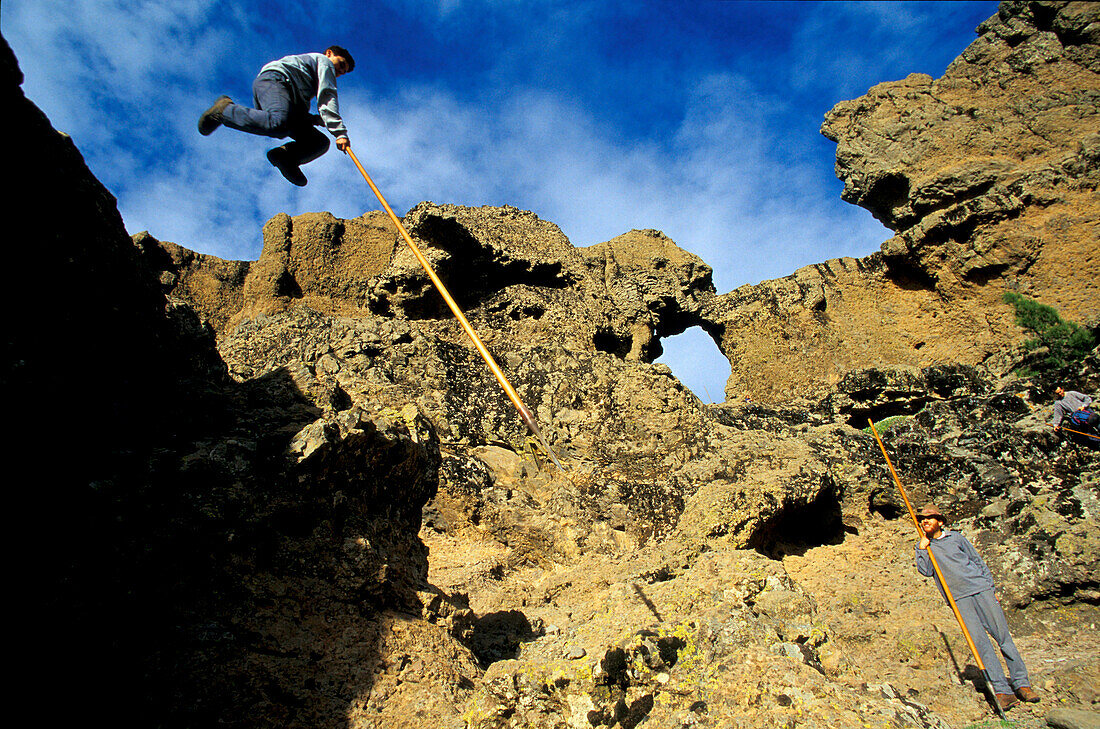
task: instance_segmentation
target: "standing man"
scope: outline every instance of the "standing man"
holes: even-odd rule
[[[1018,698],[1028,702],[1037,702],[1041,699],[1031,687],[1026,667],[1011,637],[1004,613],[994,595],[995,588],[991,573],[970,542],[960,532],[943,530],[948,519],[934,506],[928,504],[917,514],[924,536],[915,548],[916,564],[919,573],[927,577],[935,574],[927,549],[932,549],[938,565],[990,678],[997,701],[1003,711],[1018,703]],[[997,642],[1009,671],[1009,681],[1005,678],[1000,661],[989,640],[990,635]],[[936,583],[943,595],[943,588],[937,576]]]
[[[208,135],[221,125],[249,133],[281,139],[289,137],[292,141],[268,151],[267,158],[286,179],[298,186],[306,186],[307,180],[299,166],[317,158],[328,150],[329,140],[313,126],[323,124],[335,139],[339,150],[344,151],[351,146],[344,123],[339,112],[336,78],[353,70],[356,62],[345,48],[333,45],[323,53],[310,53],[287,56],[264,65],[253,83],[254,109],[234,103],[228,96],[221,96],[201,116],[197,126],[201,135]],[[319,115],[310,115],[310,104],[316,97]]]

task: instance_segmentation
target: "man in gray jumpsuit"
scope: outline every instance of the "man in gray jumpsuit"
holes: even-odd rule
[[[331,46],[323,53],[309,53],[284,57],[263,66],[253,85],[255,109],[234,103],[230,97],[222,95],[201,116],[197,126],[201,135],[208,135],[221,125],[249,133],[282,139],[288,137],[293,140],[266,153],[269,160],[293,185],[304,186],[308,182],[300,167],[325,153],[330,145],[328,139],[313,126],[323,124],[335,139],[338,149],[344,151],[351,146],[344,123],[339,112],[336,78],[354,69],[355,63],[349,52],[340,46]],[[309,114],[313,98],[317,99],[318,115]]]
[[[1067,391],[1060,386],[1055,389],[1056,394],[1059,399],[1055,402],[1052,423],[1056,429],[1060,427],[1062,420],[1067,416],[1076,411],[1083,410],[1092,403],[1092,399],[1089,395],[1075,391]]]
[[[1026,667],[1011,637],[1004,613],[994,595],[995,588],[991,573],[970,542],[960,532],[943,530],[947,518],[933,505],[923,507],[917,516],[924,535],[915,549],[917,570],[924,576],[934,576],[935,572],[927,550],[931,548],[966,626],[988,672],[997,701],[1002,709],[1008,709],[1021,699],[1028,702],[1039,702],[1039,697],[1031,687]],[[997,642],[1009,671],[1009,680],[1005,678],[1000,661],[989,640],[990,635]],[[943,595],[943,588],[937,576],[936,583]]]

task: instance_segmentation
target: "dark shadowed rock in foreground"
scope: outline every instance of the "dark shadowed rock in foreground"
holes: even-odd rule
[[[451,711],[478,671],[470,652],[443,628],[419,619],[428,552],[417,536],[423,506],[437,490],[440,455],[436,433],[416,410],[344,409],[330,416],[283,370],[274,368],[242,384],[229,378],[211,329],[188,303],[164,297],[161,288],[178,284],[163,274],[169,266],[201,271],[188,293],[214,300],[240,281],[247,266],[212,262],[178,248],[133,245],[110,195],[89,172],[71,139],[57,131],[19,89],[22,77],[6,43],[0,55],[5,120],[22,140],[11,167],[20,183],[4,194],[10,210],[9,285],[5,290],[4,359],[0,375],[15,431],[8,446],[23,475],[7,507],[20,526],[11,532],[21,549],[11,593],[26,597],[28,621],[20,626],[15,662],[21,666],[30,705],[56,705],[58,695],[82,721],[140,726],[342,726],[392,654],[429,649],[454,697],[436,694],[419,702],[439,717]],[[435,613],[442,621],[455,610],[440,604]],[[208,290],[198,283],[213,267]]]

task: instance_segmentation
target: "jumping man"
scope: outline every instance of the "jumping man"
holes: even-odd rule
[[[292,141],[268,151],[267,158],[289,181],[298,186],[307,185],[307,179],[299,167],[323,155],[329,149],[329,140],[313,126],[323,124],[335,139],[338,149],[343,152],[351,146],[344,123],[339,112],[336,78],[353,70],[356,62],[345,48],[333,45],[323,53],[310,53],[287,56],[264,65],[253,83],[254,109],[234,103],[230,97],[222,95],[201,116],[197,126],[201,135],[208,135],[221,125],[253,134],[281,139],[289,137]],[[316,97],[319,115],[310,115],[310,104]]]

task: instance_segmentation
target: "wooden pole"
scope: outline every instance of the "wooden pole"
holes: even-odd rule
[[[380,202],[401,235],[458,321],[517,410],[521,418],[561,472],[565,471],[538,428],[532,412],[525,405],[502,371],[445,286],[412,239],[352,150],[349,146],[344,150],[350,157]]]
[[[1058,430],[1064,430],[1068,432],[1073,433],[1087,437],[1094,440],[1100,440],[1100,436],[1098,436],[1071,429],[1067,427],[1058,425],[1060,426],[1051,426]]]

